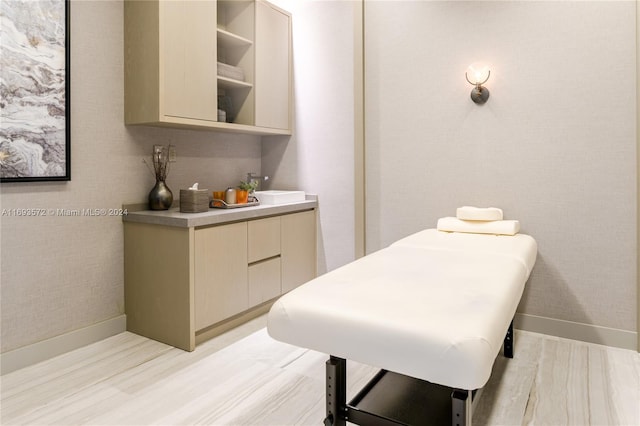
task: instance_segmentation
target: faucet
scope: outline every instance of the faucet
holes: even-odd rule
[[[254,172],[250,172],[248,173],[247,174],[247,182],[250,183],[253,181],[258,181],[258,188],[260,188],[262,183],[268,180],[269,180],[269,176],[259,176],[253,173]]]

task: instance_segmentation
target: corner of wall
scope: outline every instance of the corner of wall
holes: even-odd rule
[[[365,196],[366,192],[365,169],[365,135],[364,131],[365,123],[364,99],[365,95],[364,90],[364,0],[354,2],[354,127],[354,165],[355,213],[355,257],[359,258],[365,255],[366,239],[366,225]]]
[[[636,277],[637,285],[637,302],[636,306],[637,324],[637,332],[640,333],[640,246],[640,214],[637,213],[640,211],[640,172],[638,168],[640,164],[640,1],[636,0],[636,5],[636,141],[637,139],[636,150],[637,158],[636,165],[637,187],[637,205],[636,212],[638,223],[638,233],[636,250],[637,260],[637,273]],[[638,339],[637,351],[640,352],[640,339]]]

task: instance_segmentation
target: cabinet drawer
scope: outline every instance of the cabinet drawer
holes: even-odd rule
[[[263,262],[260,262],[249,266],[248,274],[249,288],[249,306],[252,307],[281,295],[281,261],[280,257],[276,257]]]
[[[261,260],[276,256],[280,254],[280,217],[273,217],[264,219],[256,220],[248,222],[248,263],[252,263]]]

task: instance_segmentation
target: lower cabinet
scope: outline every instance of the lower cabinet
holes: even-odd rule
[[[279,296],[316,276],[316,216],[315,209],[282,215],[228,224],[194,228],[180,228],[139,223],[125,222],[125,306],[128,330],[189,351],[193,350],[198,342],[208,339],[268,310],[272,302]]]
[[[194,291],[195,307],[195,329],[199,330],[214,324],[249,308],[248,298],[247,261],[247,222],[196,229],[195,234],[195,287]]]

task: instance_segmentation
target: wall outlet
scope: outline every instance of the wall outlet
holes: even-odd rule
[[[171,162],[176,162],[177,157],[176,150],[174,146],[170,145],[168,148],[168,161]]]

